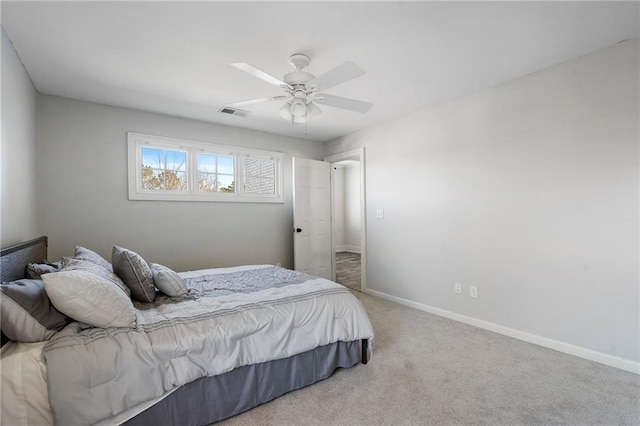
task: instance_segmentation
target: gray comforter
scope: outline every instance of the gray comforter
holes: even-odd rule
[[[345,288],[330,281],[271,266],[245,267],[198,271],[182,274],[190,290],[188,295],[179,299],[160,297],[153,305],[137,304],[137,328],[91,328],[79,323],[72,323],[54,337],[45,347],[44,354],[48,375],[49,398],[56,425],[90,425],[109,418],[141,403],[155,399],[180,386],[202,377],[221,374],[238,367],[292,356],[326,344],[374,337],[371,324],[360,302]]]

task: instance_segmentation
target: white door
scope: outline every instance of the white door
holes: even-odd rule
[[[331,265],[332,261],[331,225],[330,176],[330,163],[321,161],[294,158],[294,266],[295,270],[316,276],[331,279],[332,275]]]

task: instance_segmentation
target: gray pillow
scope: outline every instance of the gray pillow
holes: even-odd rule
[[[109,271],[113,272],[112,265],[105,259],[101,256],[95,252],[91,250],[81,246],[76,246],[75,251],[75,258],[85,260],[101,266]]]
[[[153,276],[153,280],[156,287],[165,294],[172,297],[184,296],[188,292],[184,280],[174,271],[169,268],[159,264],[151,263],[150,266]]]
[[[130,250],[118,246],[114,246],[112,252],[112,263],[114,271],[130,290],[133,298],[141,302],[150,303],[155,300],[156,294],[152,273],[150,268],[146,261],[138,254]]]
[[[136,323],[135,310],[130,298],[107,279],[102,276],[86,270],[63,270],[62,271],[43,275],[45,289],[52,303],[59,311],[80,322],[96,327],[135,327]]]
[[[3,333],[12,340],[20,342],[36,342],[48,340],[58,331],[65,327],[71,320],[61,313],[52,305],[44,287],[43,280],[22,279],[17,281],[2,283],[0,287],[0,324]]]
[[[57,272],[62,269],[62,263],[58,262],[50,263],[45,260],[39,263],[29,263],[26,268],[25,273],[25,278],[32,279],[40,279],[41,275],[46,273]]]
[[[97,264],[90,261],[77,258],[71,258],[65,257],[62,261],[63,268],[62,271],[78,270],[91,272],[102,277],[110,282],[124,292],[129,298],[131,294],[129,289],[115,273]]]

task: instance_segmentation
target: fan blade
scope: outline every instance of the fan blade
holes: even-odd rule
[[[313,99],[318,103],[355,112],[364,113],[368,112],[373,105],[372,103],[338,96],[327,94],[321,93],[323,94],[317,94]]]
[[[279,95],[277,96],[267,97],[248,100],[225,104],[225,106],[236,107],[237,107],[254,104],[263,102],[281,100],[285,99],[289,97],[288,95]]]
[[[289,85],[273,76],[249,64],[245,63],[231,63],[230,65],[235,67],[252,75],[268,83],[278,86],[283,86],[290,87]]]
[[[350,61],[346,61],[340,65],[308,82],[308,84],[317,85],[320,90],[326,90],[365,74],[365,71],[361,69],[358,65]]]

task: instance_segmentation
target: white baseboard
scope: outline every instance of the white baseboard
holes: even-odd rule
[[[525,332],[482,320],[470,317],[391,295],[367,288],[364,291],[369,294],[407,306],[443,317],[471,325],[480,328],[541,346],[616,368],[640,375],[640,363],[610,355],[600,352]]]
[[[348,252],[357,253],[361,253],[361,251],[360,246],[350,245],[340,245],[335,247],[336,252],[344,252],[344,251]]]

